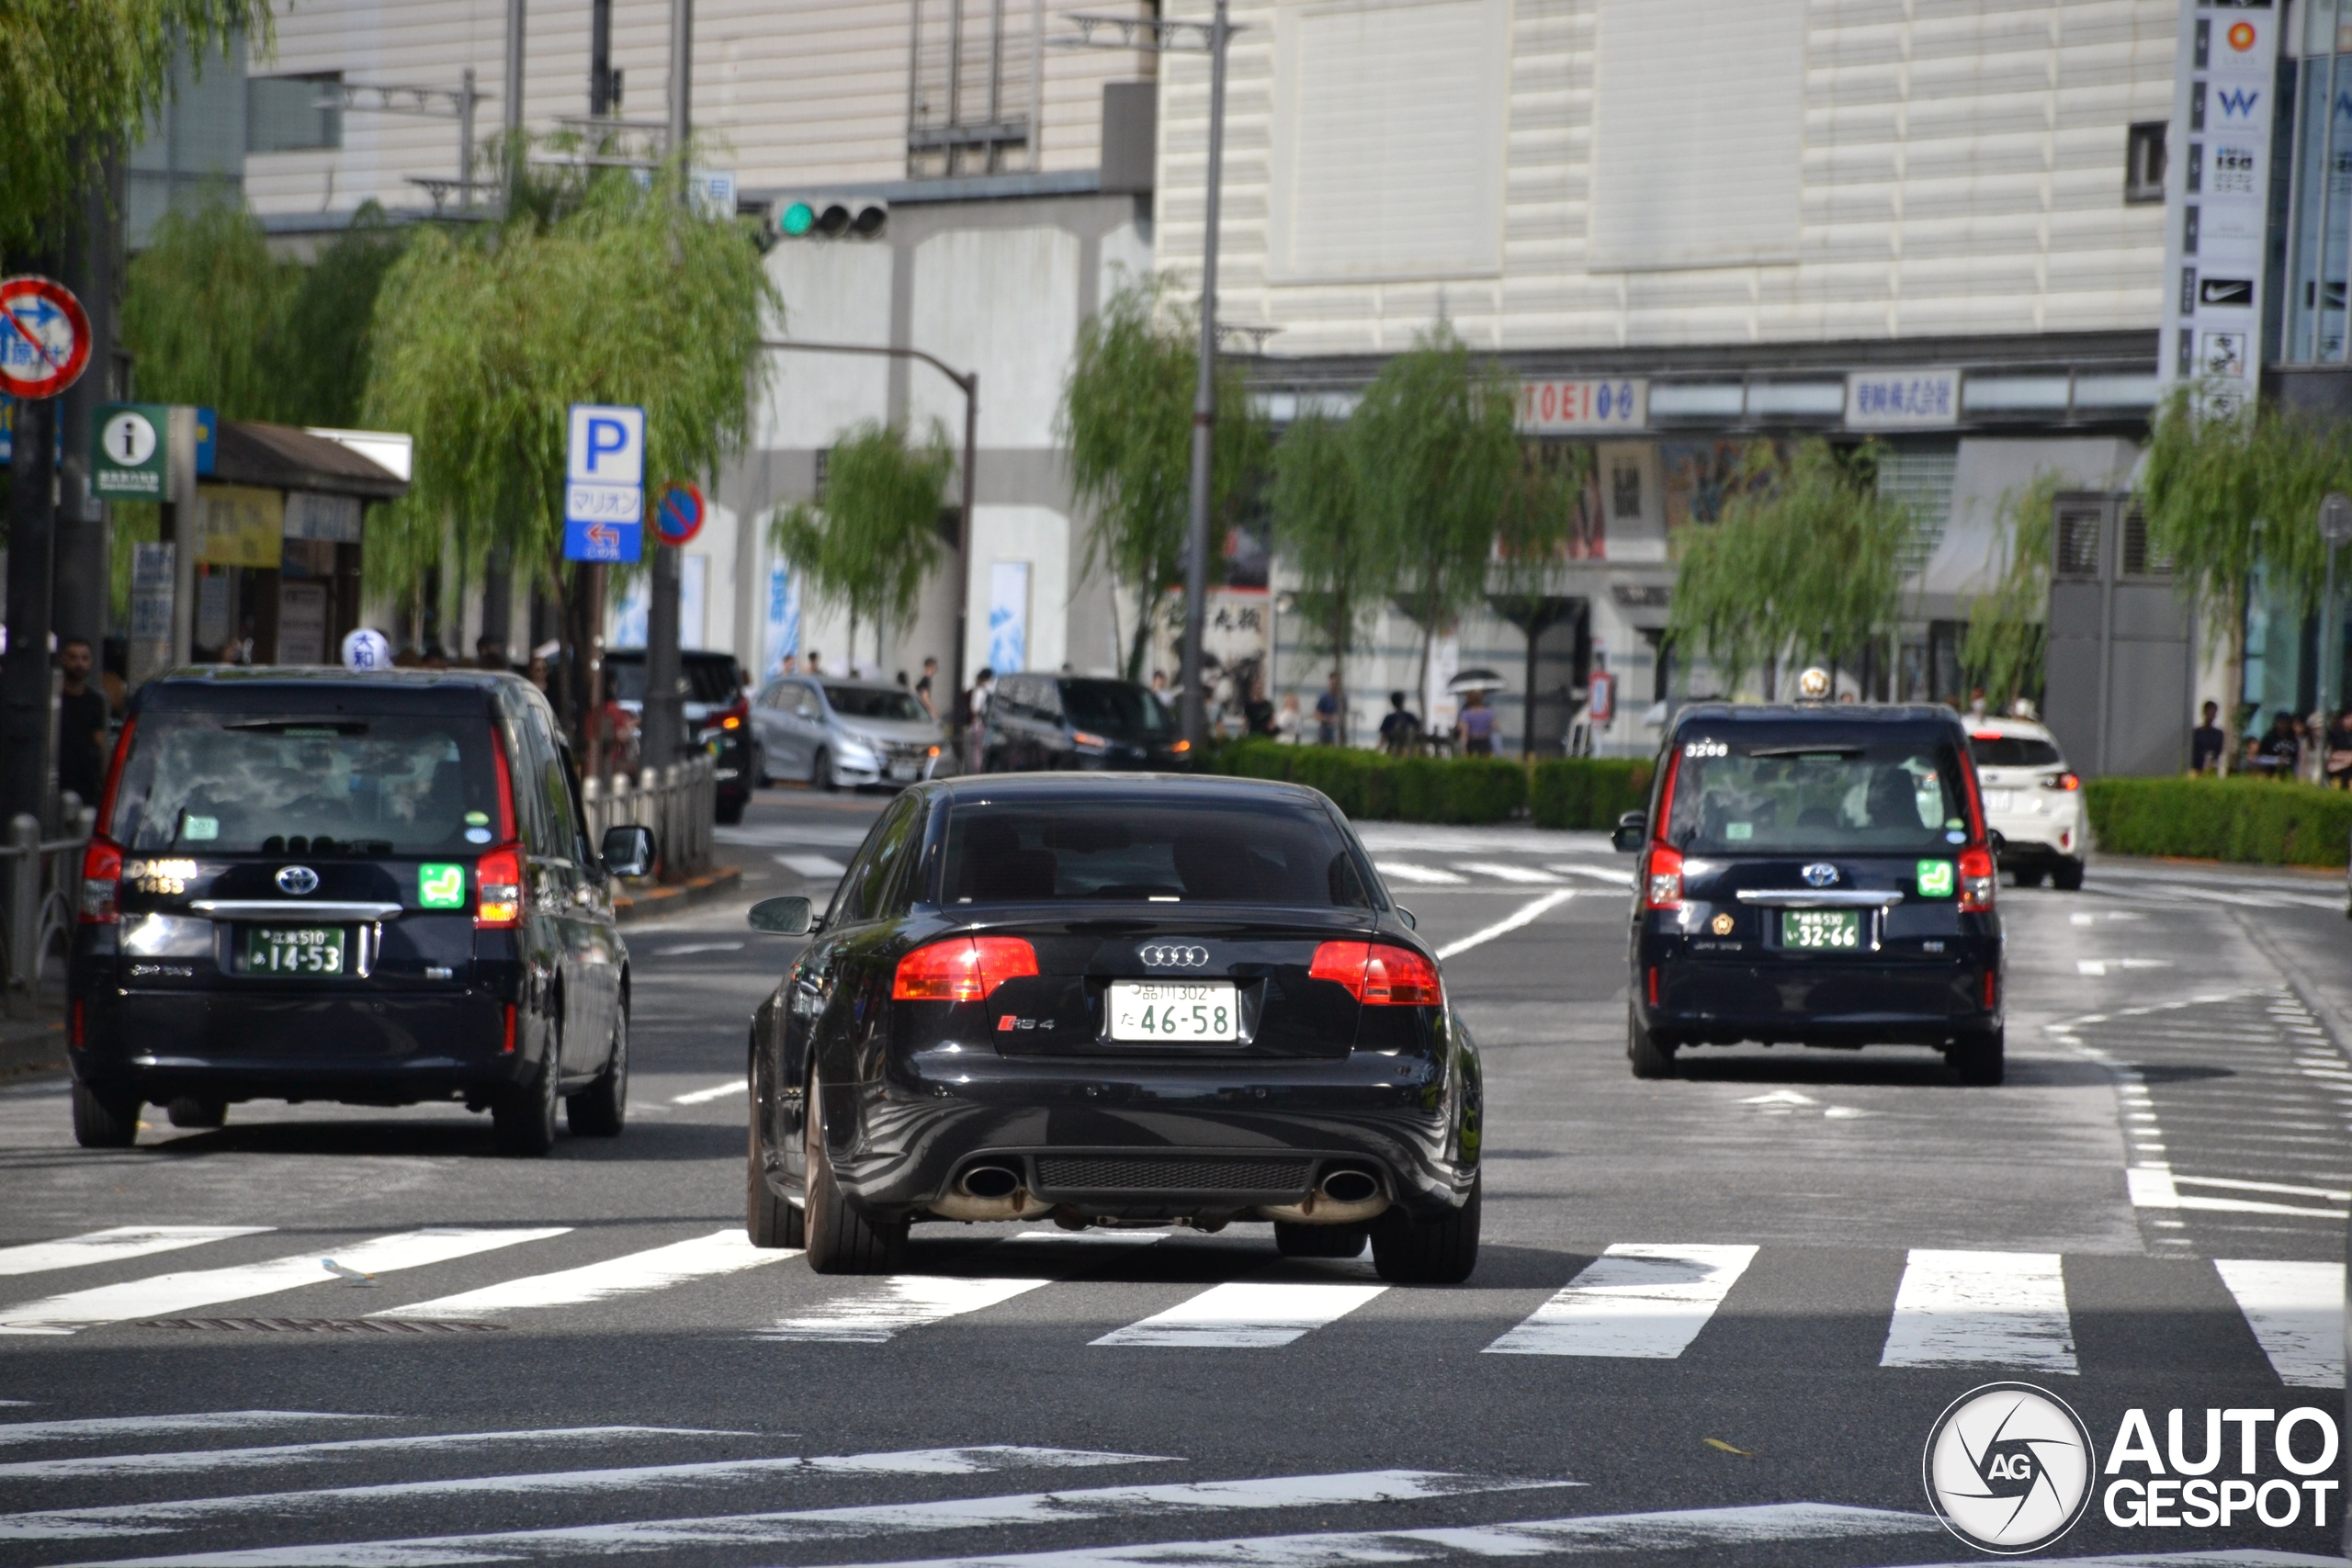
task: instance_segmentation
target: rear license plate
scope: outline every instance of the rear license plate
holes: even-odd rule
[[[240,968],[245,974],[303,976],[341,976],[346,973],[345,927],[248,927],[243,930]]]
[[[1176,983],[1113,981],[1109,987],[1110,1038],[1115,1041],[1231,1042],[1238,1039],[1238,987],[1231,982],[1203,981]]]
[[[917,777],[918,771],[917,765],[910,761],[891,763],[888,771],[888,777],[897,781],[911,781]]]
[[[1849,909],[1791,909],[1782,911],[1781,935],[1782,948],[1810,951],[1853,951],[1860,948],[1861,911]]]
[[[1995,789],[1989,788],[1984,791],[1984,808],[1988,812],[2006,812],[2013,809],[2015,804],[2012,791],[2006,789]]]

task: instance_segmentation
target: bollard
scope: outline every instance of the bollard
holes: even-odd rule
[[[30,1016],[35,1003],[42,864],[40,819],[28,814],[18,814],[10,820],[7,831],[6,942],[7,972],[4,978],[8,1014],[20,1018]]]

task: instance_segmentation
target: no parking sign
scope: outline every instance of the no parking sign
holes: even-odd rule
[[[673,547],[683,547],[697,536],[706,519],[706,503],[699,488],[690,483],[673,484],[664,489],[656,513],[656,528],[662,542]]]

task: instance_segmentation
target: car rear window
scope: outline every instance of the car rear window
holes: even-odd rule
[[[742,684],[734,659],[724,655],[683,655],[681,671],[687,682],[687,702],[713,705],[732,705]],[[615,698],[626,702],[642,702],[646,680],[643,654],[636,652],[628,658],[606,655],[605,667],[611,677]]]
[[[410,854],[476,852],[494,837],[499,821],[488,716],[344,716],[271,718],[220,714],[164,712],[140,717],[105,832],[128,850],[209,853]]]
[[[1064,709],[1071,723],[1081,728],[1106,730],[1119,735],[1153,736],[1171,732],[1174,727],[1164,704],[1148,688],[1124,682],[1105,681],[1077,680],[1062,682]]]
[[[1946,852],[1969,838],[1965,791],[1956,746],[1910,740],[1805,741],[1688,736],[1677,761],[1668,823],[1667,841],[1686,852]]]
[[[1969,746],[1973,760],[1980,768],[2051,767],[2063,765],[2063,755],[2057,747],[2049,740],[2028,737],[1991,735],[1973,736]]]
[[[922,722],[930,718],[911,694],[899,689],[828,683],[823,687],[828,702],[836,713],[845,717],[902,722]]]
[[[942,903],[969,905],[1058,899],[1173,903],[1203,902],[1322,908],[1370,908],[1373,902],[1364,874],[1343,837],[1327,815],[1310,807],[1242,805],[1227,799],[1193,805],[1105,798],[1012,803],[960,803],[950,808],[941,874]]]

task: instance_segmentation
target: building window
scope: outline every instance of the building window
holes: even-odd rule
[[[342,110],[322,101],[322,86],[341,81],[338,74],[249,78],[246,82],[246,152],[253,153],[331,150],[342,147]]]
[[[2165,198],[2165,179],[2166,169],[2166,121],[2154,121],[2132,124],[2128,130],[2125,199],[2131,203],[2161,203]]]
[[[1642,516],[1641,471],[1639,463],[1621,462],[1611,466],[1611,516],[1616,519],[1637,520]]]
[[[1907,576],[1922,572],[1941,542],[1950,523],[1958,450],[1953,448],[1894,448],[1880,454],[1876,485],[1882,497],[1903,505],[1909,513],[1910,533],[1900,553],[1901,568]]]
[[[830,460],[832,454],[832,448],[820,448],[814,454],[813,483],[811,500],[820,505],[826,501],[829,485]]]
[[[966,6],[961,0],[914,0],[910,68],[907,175],[911,178],[979,175],[1040,168],[1034,123],[1043,112],[1044,6]]]

